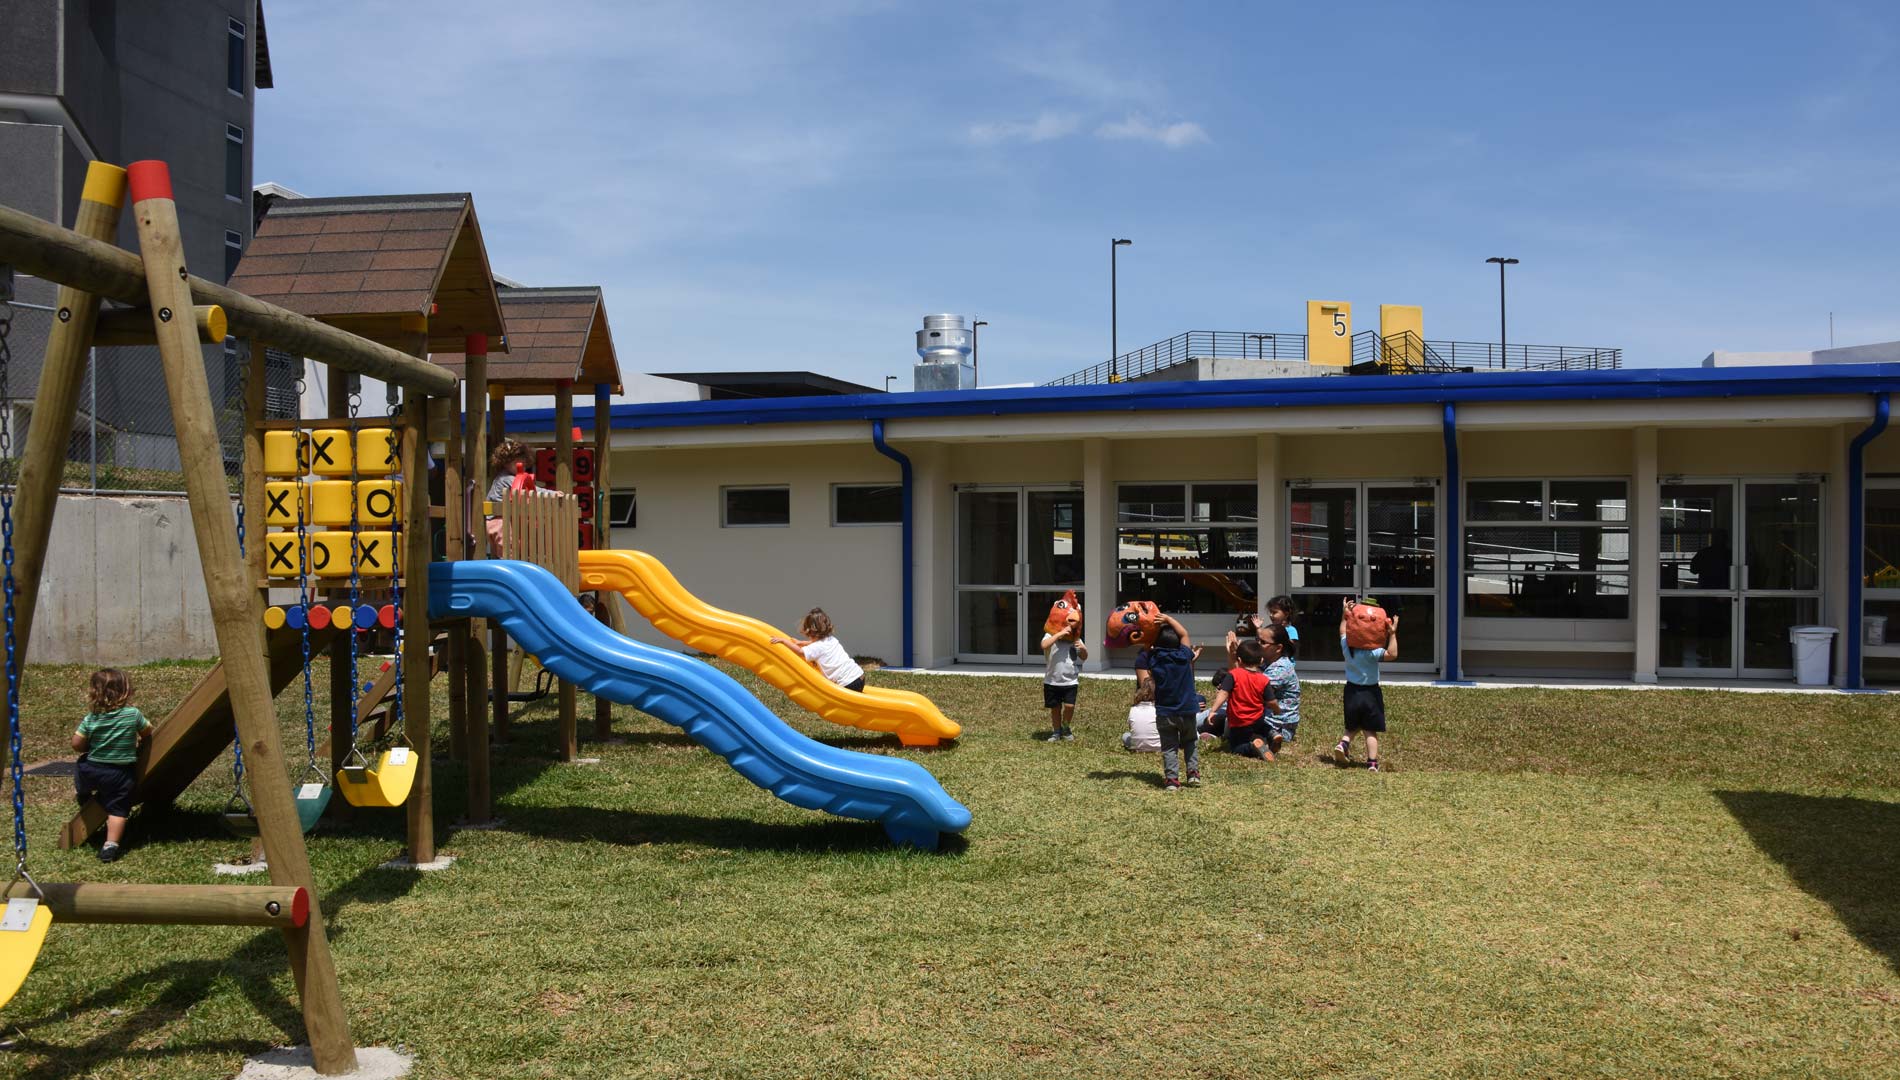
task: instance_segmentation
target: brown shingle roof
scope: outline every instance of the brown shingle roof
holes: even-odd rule
[[[540,288],[504,287],[497,289],[508,333],[506,359],[491,357],[487,368],[489,384],[502,386],[515,393],[552,393],[561,380],[570,380],[588,390],[603,383],[620,392],[621,374],[600,288],[592,286]],[[465,366],[461,353],[432,355],[432,361],[459,374]]]
[[[411,347],[400,331],[404,317],[429,316],[429,350],[461,349],[468,334],[483,333],[499,341],[504,323],[471,197],[465,193],[278,200],[271,202],[230,282],[232,288],[399,348]]]

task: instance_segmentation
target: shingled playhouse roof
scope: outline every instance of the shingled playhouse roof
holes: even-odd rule
[[[502,314],[471,197],[465,193],[276,200],[270,204],[229,284],[240,291],[398,348],[410,348],[401,328],[405,319],[428,316],[430,352],[463,349],[467,334],[488,334],[492,351],[504,351]]]
[[[531,287],[502,286],[497,290],[506,324],[507,358],[491,357],[487,367],[489,385],[505,387],[510,393],[547,394],[555,392],[558,383],[566,379],[588,390],[603,383],[620,393],[622,378],[600,287],[595,286]],[[461,375],[465,359],[460,353],[432,355],[432,361]]]

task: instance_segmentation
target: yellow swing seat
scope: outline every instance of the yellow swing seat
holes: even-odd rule
[[[19,990],[34,965],[43,945],[52,920],[52,912],[46,903],[30,898],[7,900],[4,916],[0,916],[0,1007],[4,1007]]]
[[[353,765],[347,764],[335,774],[335,788],[351,806],[371,808],[389,808],[404,805],[414,783],[418,760],[416,750],[407,746],[397,746],[383,751],[373,764]],[[359,761],[363,760],[360,755],[352,755]]]

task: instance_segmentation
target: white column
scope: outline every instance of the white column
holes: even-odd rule
[[[1082,441],[1083,526],[1085,587],[1083,596],[1084,640],[1091,643],[1090,657],[1083,667],[1089,671],[1105,670],[1108,665],[1108,650],[1102,642],[1102,628],[1115,605],[1116,587],[1116,503],[1112,465],[1112,446],[1106,438],[1089,438]]]
[[[913,662],[919,667],[934,667],[950,662],[955,656],[953,594],[951,578],[954,564],[954,504],[947,475],[947,448],[939,444],[904,445],[913,465],[914,594],[913,599]]]
[[[1283,524],[1285,492],[1280,470],[1279,435],[1271,433],[1257,434],[1258,562],[1258,586],[1263,614],[1266,599],[1284,592],[1288,586]]]
[[[1660,619],[1660,529],[1658,435],[1656,427],[1633,428],[1633,472],[1628,507],[1631,526],[1631,593],[1635,643],[1635,661],[1632,680],[1651,684],[1657,680]]]
[[[1847,513],[1849,477],[1847,466],[1849,436],[1856,430],[1837,425],[1832,431],[1829,447],[1830,470],[1822,487],[1822,599],[1819,612],[1819,624],[1837,628],[1833,643],[1832,682],[1838,686],[1844,681],[1847,663],[1846,640],[1847,619],[1859,617],[1859,612],[1848,612],[1847,544],[1850,532]]]

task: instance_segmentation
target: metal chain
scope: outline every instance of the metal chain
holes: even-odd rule
[[[302,658],[303,701],[306,724],[306,738],[308,761],[307,770],[315,768],[315,720],[313,698],[312,659],[309,621],[311,606],[309,553],[307,547],[309,506],[304,503],[304,494],[309,490],[299,475],[300,490],[295,530],[297,539],[299,604],[304,616],[300,629]],[[307,387],[301,373],[296,381],[297,402],[301,405]],[[308,438],[300,431],[296,431],[298,438]],[[295,452],[301,459],[302,451],[299,447]]]
[[[4,563],[4,595],[5,707],[7,716],[16,864],[16,876],[26,875],[27,842],[24,807],[20,710],[20,672],[15,631],[14,525],[13,520],[14,482],[11,431],[12,411],[8,381],[11,357],[8,341],[12,324],[13,310],[10,293],[0,299],[0,406],[7,410],[0,418],[0,494],[0,563]]]
[[[395,617],[395,625],[392,637],[394,651],[394,694],[393,723],[399,744],[408,745],[404,706],[404,683],[403,660],[406,625],[402,604],[402,572],[414,572],[416,567],[402,567],[405,516],[401,507],[396,507],[391,532],[392,554],[392,607]],[[392,383],[386,399],[392,440],[396,430],[393,422],[397,416],[400,405],[396,391]],[[403,469],[408,463],[398,460],[398,473],[404,480],[404,505],[410,497],[407,489],[417,478]],[[423,430],[416,433],[416,445],[427,445],[419,441],[427,436],[426,424]],[[425,474],[421,481],[426,485],[428,481]],[[399,456],[392,452],[390,458]]]
[[[359,528],[356,486],[358,479],[357,456],[357,440],[358,418],[361,402],[361,391],[352,391],[348,396],[348,409],[351,467],[351,495],[350,546],[347,556],[350,561],[348,605],[352,616],[349,631],[350,741],[353,752],[357,745],[359,718],[357,681],[360,677],[359,658],[359,645],[361,633],[354,624],[361,597],[361,580],[357,557],[357,539]]]

